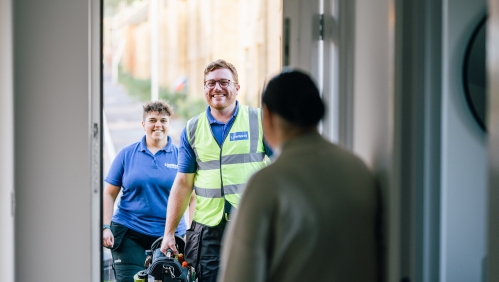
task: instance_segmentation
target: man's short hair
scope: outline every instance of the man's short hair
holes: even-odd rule
[[[160,100],[158,101],[149,102],[143,105],[143,119],[144,121],[146,117],[149,113],[153,112],[156,112],[161,115],[166,115],[171,117],[174,113],[172,108],[166,101]]]
[[[234,84],[238,84],[238,74],[236,68],[230,63],[222,59],[218,59],[218,60],[212,62],[205,68],[204,73],[205,78],[207,74],[217,69],[221,69],[225,68],[230,70],[233,76],[234,80]]]
[[[277,114],[290,123],[301,126],[310,126],[317,125],[323,117],[325,113],[325,106],[320,96],[319,90],[309,75],[297,70],[290,69],[286,69],[274,77],[269,81],[264,90],[262,96],[262,104],[266,105],[269,110]]]

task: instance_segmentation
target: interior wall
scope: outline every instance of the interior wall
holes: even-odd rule
[[[440,139],[441,131],[440,122],[441,118],[442,20],[442,2],[431,0],[407,1],[396,1],[395,69],[394,74],[395,79],[394,104],[395,120],[394,149],[395,163],[393,171],[396,176],[395,187],[399,193],[400,229],[400,279],[414,281],[439,281],[440,215]]]
[[[444,1],[443,42],[443,75],[442,104],[442,145],[441,184],[442,194],[441,210],[442,214],[441,237],[441,266],[440,281],[481,281],[483,277],[483,264],[486,253],[486,234],[487,226],[486,222],[487,200],[487,158],[486,135],[474,119],[466,103],[462,85],[461,72],[465,49],[473,31],[480,20],[485,14],[486,4],[484,0],[451,0]]]
[[[392,85],[393,81],[391,72],[393,66],[392,43],[389,22],[389,7],[390,1],[384,0],[375,3],[370,1],[357,1],[356,9],[355,50],[354,115],[354,130],[353,147],[356,152],[364,157],[371,166],[376,166],[381,157],[384,160],[389,151],[389,143],[386,138],[391,134],[389,125],[391,121],[390,108]],[[363,138],[368,136],[371,138]]]
[[[0,210],[0,272],[4,281],[14,281],[14,208],[13,194],[14,190],[14,155],[13,150],[14,144],[13,131],[14,133],[13,120],[13,91],[12,32],[12,4],[11,0],[0,0],[0,107]]]
[[[351,123],[353,128],[352,147],[353,151],[364,159],[373,170],[380,181],[385,206],[386,232],[386,239],[389,243],[386,250],[387,262],[389,268],[385,276],[391,281],[399,280],[400,259],[399,252],[399,224],[398,191],[392,189],[395,175],[393,159],[394,143],[394,115],[393,78],[394,56],[393,50],[394,28],[394,18],[393,1],[388,0],[380,1],[356,1],[355,10],[354,66],[353,81],[353,110]]]
[[[16,191],[15,250],[15,265],[16,281],[66,280],[87,282],[91,280],[91,182],[90,159],[89,92],[89,1],[73,1],[51,0],[42,1],[16,0],[13,4],[14,50],[14,93],[15,187]]]

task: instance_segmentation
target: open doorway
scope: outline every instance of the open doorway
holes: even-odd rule
[[[242,104],[256,107],[260,106],[260,93],[266,80],[280,71],[282,64],[282,0],[237,1],[225,0],[103,0],[103,102],[102,106],[103,126],[103,179],[105,179],[114,158],[125,146],[140,141],[145,132],[141,126],[143,106],[147,101],[166,100],[172,107],[174,112],[168,133],[174,145],[178,146],[181,133],[188,119],[204,111],[208,107],[203,95],[203,69],[211,62],[217,59],[223,59],[233,64],[238,70],[240,88],[238,101]],[[103,281],[114,281],[111,252],[105,248],[103,254]],[[115,202],[115,210],[119,201],[119,195]]]

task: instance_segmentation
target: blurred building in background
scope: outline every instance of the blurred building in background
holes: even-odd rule
[[[112,15],[106,15],[104,22],[104,61],[107,69],[116,81],[120,72],[141,80],[151,79],[151,59],[152,25],[153,13],[157,13],[158,39],[158,86],[174,93],[183,93],[191,97],[203,97],[203,71],[207,64],[219,58],[224,59],[234,64],[238,71],[240,88],[239,99],[243,104],[259,106],[260,93],[266,80],[281,69],[282,0],[143,0],[127,4],[123,1]],[[158,1],[156,10],[152,1]]]

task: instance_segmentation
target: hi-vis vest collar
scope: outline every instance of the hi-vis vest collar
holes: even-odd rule
[[[197,202],[194,220],[205,225],[213,226],[219,223],[223,216],[225,199],[236,208],[247,181],[255,171],[265,166],[264,158],[263,133],[261,122],[261,110],[240,105],[237,115],[231,128],[221,146],[217,142],[213,136],[209,122],[205,111],[187,122],[187,134],[188,140],[195,154],[198,168],[195,175],[194,184]]]

